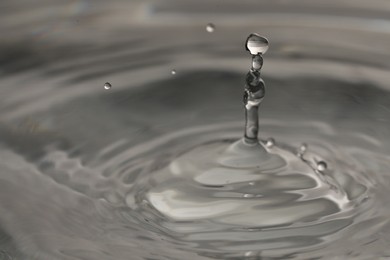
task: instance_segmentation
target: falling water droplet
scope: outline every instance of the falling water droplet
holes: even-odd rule
[[[176,75],[176,70],[174,68],[172,71],[171,69],[171,74],[174,75]]]
[[[321,161],[317,163],[317,170],[319,171],[323,171],[327,169],[327,164],[323,161]]]
[[[207,24],[206,28],[207,32],[212,33],[215,31],[215,25],[212,23],[208,23],[210,24]]]
[[[269,47],[269,43],[267,39],[257,34],[250,34],[246,41],[246,49],[253,55],[263,54],[267,51]]]
[[[255,182],[250,182],[248,183],[250,186],[254,186],[255,184]]]
[[[308,144],[305,143],[301,144],[300,149],[299,147],[300,153],[305,153],[307,149],[307,145]]]
[[[112,85],[108,82],[107,81],[104,85],[104,89],[107,90],[111,89],[112,87]]]
[[[302,157],[307,150],[308,147],[306,143],[302,143],[298,150],[297,155],[301,157]]]
[[[272,138],[268,138],[270,139],[267,139],[266,143],[266,147],[270,148],[274,146],[275,144],[275,140]]]

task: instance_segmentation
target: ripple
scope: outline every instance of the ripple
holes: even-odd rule
[[[390,186],[389,169],[389,56],[388,13],[382,1],[329,1],[320,5],[306,1],[241,3],[229,0],[220,5],[177,0],[152,3],[125,1],[112,5],[105,1],[90,5],[84,0],[61,4],[55,1],[41,0],[29,3],[7,0],[2,2],[4,43],[0,44],[1,83],[0,166],[0,227],[8,235],[0,237],[0,259],[103,259],[108,260],[137,259],[324,259],[380,259],[389,257],[390,232],[388,191]],[[263,73],[269,87],[261,109],[261,136],[276,139],[267,146],[247,148],[236,142],[242,135],[241,123],[219,123],[243,119],[240,103],[242,76],[249,64],[242,48],[242,39],[250,31],[264,33],[272,44]],[[220,28],[212,35],[204,34],[205,21],[213,21]],[[108,81],[114,86],[110,91],[102,91],[102,84]],[[326,169],[316,167],[321,160],[327,163]],[[299,149],[302,143],[308,144],[304,152]],[[168,71],[178,70],[174,78]]]
[[[297,251],[303,254],[319,247],[329,247],[354,230],[364,227],[365,231],[361,238],[367,238],[375,234],[375,230],[369,231],[364,223],[373,217],[367,212],[374,212],[376,206],[375,176],[366,176],[367,165],[352,166],[349,162],[353,156],[345,152],[353,148],[327,142],[326,149],[331,149],[322,158],[321,153],[325,147],[318,144],[314,147],[310,146],[303,156],[297,153],[298,148],[280,142],[268,148],[265,141],[254,147],[245,145],[241,140],[225,139],[217,142],[218,128],[206,128],[202,131],[189,131],[182,134],[174,134],[144,145],[148,148],[142,157],[146,160],[152,154],[153,161],[143,166],[143,174],[139,174],[132,189],[126,196],[127,205],[136,210],[148,220],[147,225],[158,226],[160,231],[181,241],[202,243],[207,241],[207,246],[203,245],[198,250],[212,250],[226,256],[228,252],[235,254],[245,250],[261,250],[265,254],[273,255],[280,249],[290,253]],[[327,161],[329,166],[325,171],[318,171],[315,164],[319,159]],[[192,144],[180,140],[204,140],[202,144]],[[338,154],[345,154],[344,161],[336,156]],[[246,246],[235,246],[233,244],[246,242]],[[381,221],[381,227],[385,226],[387,222]],[[157,154],[153,151],[165,151]],[[374,156],[368,152],[365,156]]]

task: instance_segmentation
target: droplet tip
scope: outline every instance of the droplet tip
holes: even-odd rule
[[[256,33],[253,33],[248,36],[248,37],[245,44],[246,50],[250,52],[253,55],[261,55],[267,52],[269,45],[268,39]]]

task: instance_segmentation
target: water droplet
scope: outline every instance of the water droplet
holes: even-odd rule
[[[176,75],[176,70],[174,68],[172,71],[171,69],[171,74],[174,75]]]
[[[321,161],[317,163],[317,170],[319,171],[323,171],[327,169],[327,166],[326,162],[322,161]]]
[[[104,89],[107,90],[111,89],[112,87],[112,85],[108,82],[107,81],[104,85]]]
[[[266,53],[269,47],[269,43],[267,39],[257,34],[250,34],[246,41],[246,49],[253,55],[262,54]]]
[[[266,147],[270,148],[274,146],[275,144],[275,140],[272,138],[270,138],[266,140]]]
[[[299,152],[302,154],[306,152],[307,148],[308,147],[306,143],[302,143],[299,149]]]
[[[250,182],[248,183],[250,186],[254,186],[255,184],[255,182]]]
[[[306,143],[302,143],[298,150],[297,155],[297,156],[302,157],[307,150],[308,147]]]
[[[212,23],[208,23],[210,24],[207,24],[206,28],[207,32],[212,33],[215,31],[215,25]]]
[[[253,69],[258,71],[262,68],[263,64],[263,60],[262,56],[258,55],[257,55],[253,57],[252,62],[252,67]]]

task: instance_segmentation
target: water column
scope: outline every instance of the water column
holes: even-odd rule
[[[252,55],[252,64],[251,68],[247,74],[246,79],[245,90],[244,94],[245,116],[245,130],[244,139],[246,143],[253,144],[258,142],[259,119],[258,118],[258,108],[265,94],[265,86],[264,82],[261,78],[260,71],[263,64],[263,60],[262,56],[268,49],[269,44],[267,39],[257,34],[250,34],[246,41],[246,48]]]

